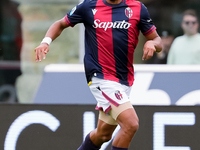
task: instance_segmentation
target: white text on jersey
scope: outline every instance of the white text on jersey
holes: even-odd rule
[[[98,19],[96,19],[95,21],[94,19],[94,23],[93,27],[96,28],[104,28],[105,32],[108,28],[113,28],[124,29],[128,29],[131,25],[132,24],[125,21],[126,20],[121,21],[109,22],[102,22]]]

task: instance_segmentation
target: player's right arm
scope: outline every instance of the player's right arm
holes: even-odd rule
[[[69,27],[70,26],[66,23],[65,18],[61,18],[63,19],[57,21],[51,25],[46,34],[45,37],[47,37],[51,39],[52,39],[52,41],[56,39],[62,32],[65,28]],[[41,43],[36,49],[35,47],[35,58],[36,62],[41,61],[42,59],[42,55],[44,60],[45,58],[45,56],[49,50],[49,44],[45,43]]]
[[[85,6],[88,7],[88,5],[85,5],[85,2],[87,1],[82,1],[69,12],[68,12],[66,16],[60,20],[56,21],[55,23],[51,25],[46,34],[44,39],[43,40],[42,44],[35,49],[35,58],[36,62],[41,61],[41,58],[43,54],[43,59],[45,59],[45,55],[49,50],[49,44],[46,43],[51,43],[51,41],[55,40],[62,32],[64,29],[70,26],[73,27],[78,23],[83,23],[83,15],[86,8],[85,7]]]

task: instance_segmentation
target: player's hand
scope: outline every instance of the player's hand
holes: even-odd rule
[[[150,40],[146,42],[143,49],[143,55],[142,60],[146,60],[151,58],[153,55],[155,51],[156,53],[156,49],[153,41],[151,40]]]
[[[41,44],[36,48],[35,49],[35,58],[36,62],[40,61],[40,63],[42,59],[41,59],[43,55],[43,59],[47,58],[46,57],[46,55],[49,50],[49,45],[45,43],[43,43]]]

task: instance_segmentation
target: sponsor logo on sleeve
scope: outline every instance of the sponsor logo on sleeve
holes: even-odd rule
[[[148,19],[147,22],[151,22],[152,20],[153,19]]]
[[[75,12],[76,8],[76,6],[71,10],[70,15],[70,16]]]

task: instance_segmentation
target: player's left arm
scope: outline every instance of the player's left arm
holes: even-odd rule
[[[36,62],[43,60],[40,58],[42,57],[41,54],[42,52],[43,58],[44,60],[45,58],[45,56],[49,50],[49,46],[51,42],[52,41],[56,39],[63,31],[64,29],[69,27],[69,26],[73,27],[78,23],[84,22],[83,21],[83,14],[84,6],[85,1],[83,1],[76,6],[69,12],[68,12],[66,16],[52,24],[48,30],[45,36],[45,37],[41,43],[36,49],[35,47],[35,56]]]
[[[139,27],[139,28],[145,37],[146,37],[147,41],[144,46],[143,51],[143,55],[142,59],[144,60],[149,59],[153,56],[154,52],[160,52],[162,49],[162,41],[156,30],[156,28],[153,22],[147,9],[145,5],[141,2],[140,18]]]
[[[147,41],[144,45],[143,51],[143,55],[142,60],[146,60],[151,58],[153,56],[154,52],[160,52],[162,49],[163,48],[162,41],[156,30],[153,31],[153,32],[145,36],[147,40]]]

